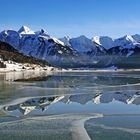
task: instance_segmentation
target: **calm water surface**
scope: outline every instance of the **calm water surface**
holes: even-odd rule
[[[68,114],[82,114],[97,113],[105,115],[101,120],[101,118],[90,120],[85,123],[85,127],[91,139],[95,139],[99,140],[110,139],[114,140],[117,139],[140,139],[140,116],[139,118],[140,112],[140,72],[114,72],[110,73],[104,72],[100,73],[96,72],[81,72],[57,73],[49,75],[43,72],[14,72],[12,73],[0,74],[0,130],[3,130],[2,124],[4,123],[24,119],[22,118],[30,119],[34,117],[41,116],[50,116]],[[8,135],[6,137],[2,137],[6,134],[8,134],[13,136],[13,139],[18,139],[18,136],[12,135],[14,133],[9,134],[9,131],[1,131],[0,136],[4,139],[8,139]],[[46,139],[55,139],[51,137],[52,131],[47,136],[43,134],[41,136],[45,136],[39,138]],[[71,134],[66,131],[65,134],[67,134],[64,139],[72,139]],[[68,122],[69,121],[65,120],[64,127],[66,124],[69,126]],[[61,137],[57,135],[56,139],[63,139]],[[131,128],[134,133],[130,133]],[[51,126],[55,125],[52,122]],[[27,136],[31,139],[30,135]],[[129,131],[124,131],[127,129]]]

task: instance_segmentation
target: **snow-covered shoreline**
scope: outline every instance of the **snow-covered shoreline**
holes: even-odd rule
[[[6,68],[0,68],[0,73],[15,72],[34,71],[43,71],[48,73],[51,72],[127,72],[136,71],[140,71],[140,69],[118,69],[118,68],[114,66],[105,68],[67,68],[69,69],[60,68],[49,66],[42,67],[42,66],[35,64],[23,63],[25,64],[20,63],[18,63],[11,61],[4,61],[6,62],[2,62],[6,65]]]
[[[15,66],[16,67],[1,68],[0,69],[0,73],[15,72],[26,72],[39,71],[44,72],[42,71],[47,72],[84,72],[82,73],[87,72],[140,72],[140,69],[63,69],[52,67],[47,67],[49,66],[45,67],[38,67],[34,69],[31,67],[26,68],[24,69],[19,67],[19,68]]]
[[[75,70],[69,69],[70,70],[65,70],[61,72],[131,72],[135,71],[136,72],[140,72],[140,69],[118,69],[116,70],[112,69],[114,70],[110,69],[111,70],[107,69],[100,69],[86,70],[77,70],[79,69]]]
[[[10,61],[6,61],[2,62],[4,63],[5,66],[6,64],[6,68],[0,68],[0,73],[9,72],[13,72],[14,71],[18,72],[29,71],[54,71],[58,69],[50,66],[48,66],[42,67],[42,66],[35,64],[23,63],[25,64],[21,63],[17,63],[9,60]]]

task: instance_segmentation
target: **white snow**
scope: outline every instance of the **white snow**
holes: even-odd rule
[[[61,38],[59,39],[65,44],[63,45],[70,46],[71,46],[70,42],[68,41],[70,41],[70,37],[69,36],[65,36],[67,37]]]
[[[10,61],[4,61],[4,63],[2,59],[1,61],[6,65],[6,68],[0,68],[0,72],[4,72],[17,71],[24,71],[29,70],[40,71],[44,70],[43,71],[49,72],[60,71],[58,69],[50,66],[41,67],[40,65],[26,63],[22,64],[23,63],[18,63],[8,60]]]
[[[55,42],[62,45],[63,47],[64,45],[64,43],[56,38],[55,37],[51,37]]]
[[[131,49],[129,48],[134,48],[134,44],[138,42],[137,41],[133,39],[133,37],[129,35],[127,35],[125,36],[114,40],[114,46],[121,46],[122,48],[126,48]]]
[[[92,41],[102,46],[106,49],[109,49],[113,47],[114,43],[112,38],[105,36],[95,36],[95,38],[94,36],[92,40],[94,40]]]
[[[95,38],[94,36],[92,40],[96,43],[100,45],[102,45],[100,42],[100,36],[95,36]]]
[[[136,42],[131,35],[126,35],[126,40],[127,40],[133,43],[137,43]]]
[[[30,28],[26,26],[22,26],[19,30],[18,33],[21,34],[35,34],[35,32],[30,29]]]
[[[60,50],[57,52],[60,54],[64,53]]]

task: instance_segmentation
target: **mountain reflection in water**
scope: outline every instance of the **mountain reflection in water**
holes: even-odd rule
[[[7,112],[11,112],[16,110],[21,111],[19,112],[23,115],[26,115],[36,109],[36,110],[40,110],[44,111],[48,109],[47,108],[55,103],[59,103],[62,102],[66,104],[79,103],[83,105],[84,105],[91,101],[95,104],[109,103],[115,101],[124,102],[122,103],[128,104],[132,104],[139,105],[140,103],[140,93],[135,91],[136,92],[116,92],[106,93],[90,94],[72,95],[61,96],[45,97],[32,98],[27,100],[24,102],[14,105],[5,106],[4,105],[3,110]]]

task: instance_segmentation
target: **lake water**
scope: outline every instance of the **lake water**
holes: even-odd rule
[[[17,139],[46,139],[50,140],[61,139],[65,140],[81,139],[80,136],[84,139],[107,140],[107,139],[114,140],[122,139],[127,140],[139,140],[140,138],[140,72],[68,72],[48,74],[44,72],[10,72],[12,73],[0,74],[0,140]],[[85,119],[83,126],[83,130],[80,122],[79,121]],[[99,117],[93,118],[99,115],[104,115]],[[81,135],[82,131],[84,136]]]

